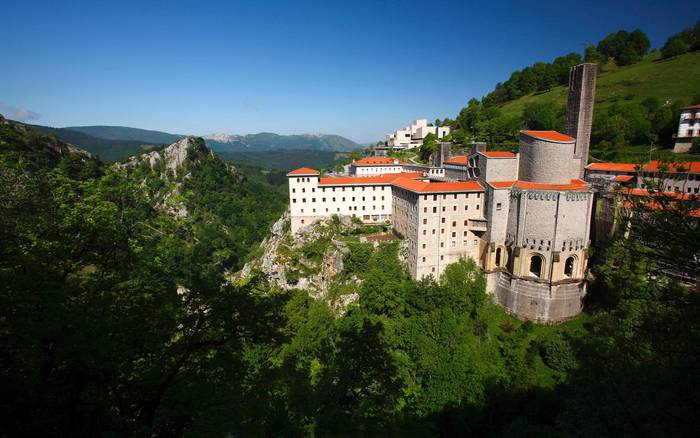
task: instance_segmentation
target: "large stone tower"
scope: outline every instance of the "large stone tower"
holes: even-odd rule
[[[579,178],[583,178],[587,163],[593,117],[593,111],[596,86],[597,64],[591,63],[584,63],[572,67],[570,71],[567,110],[566,134],[576,139],[574,158],[579,161]]]

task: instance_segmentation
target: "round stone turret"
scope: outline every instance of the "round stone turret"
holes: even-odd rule
[[[552,131],[521,131],[520,138],[520,155],[518,180],[549,184],[567,184],[578,177],[578,167],[574,159],[575,139],[567,135]]]

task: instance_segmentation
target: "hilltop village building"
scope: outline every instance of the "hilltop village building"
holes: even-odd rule
[[[366,157],[359,160],[353,161],[350,165],[350,174],[356,176],[365,176],[378,175],[390,173],[399,173],[403,172],[403,162],[395,158],[387,157]]]
[[[429,126],[426,119],[417,119],[408,126],[386,135],[384,145],[376,148],[376,150],[381,152],[401,150],[411,148],[419,147],[423,144],[423,140],[431,132],[437,139],[441,139],[450,133],[450,128],[445,126]]]
[[[289,173],[291,231],[295,232],[317,220],[337,215],[353,216],[366,223],[390,223],[403,240],[408,270],[416,280],[428,276],[439,278],[447,266],[463,257],[473,258],[483,269],[487,283],[487,290],[506,311],[520,318],[542,322],[561,322],[581,313],[585,293],[595,189],[606,190],[616,184],[634,185],[642,190],[649,178],[661,178],[663,167],[653,162],[643,168],[615,163],[586,163],[595,86],[595,64],[583,64],[572,68],[569,99],[566,131],[583,137],[551,131],[521,130],[518,152],[487,151],[484,143],[475,143],[470,151],[458,156],[450,156],[450,144],[441,144],[432,166],[410,164],[386,157],[365,158],[350,164],[350,176],[326,178],[314,169],[300,168]],[[664,183],[667,189],[690,194],[700,191],[700,163],[691,163],[689,170],[678,168],[675,176]]]
[[[689,152],[692,147],[693,138],[700,137],[700,104],[681,108],[679,125],[674,148],[674,152],[679,153]]]

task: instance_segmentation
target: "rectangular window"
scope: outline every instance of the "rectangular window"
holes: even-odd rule
[[[496,210],[501,210],[502,208],[502,203],[497,203],[496,206]]]

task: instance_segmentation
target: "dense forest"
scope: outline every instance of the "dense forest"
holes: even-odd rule
[[[640,160],[639,154],[629,154],[630,147],[644,145],[658,149],[673,147],[672,134],[676,131],[680,106],[700,103],[700,89],[697,80],[697,57],[686,60],[675,59],[700,49],[700,20],[695,26],[670,37],[661,50],[649,52],[650,44],[646,35],[639,29],[629,32],[623,30],[610,34],[597,44],[588,46],[583,54],[571,53],[555,58],[551,63],[539,62],[513,73],[506,81],[498,83],[494,90],[481,99],[472,98],[454,119],[435,120],[435,124],[452,126],[451,140],[461,144],[472,140],[483,141],[498,149],[514,149],[517,145],[519,129],[564,130],[566,94],[558,90],[567,86],[570,67],[583,62],[599,63],[599,84],[593,123],[592,152],[595,158],[603,160]],[[667,88],[667,95],[679,96],[671,99],[653,95],[639,97],[634,94],[635,87],[641,87],[654,80],[656,91]],[[435,142],[428,142],[421,154],[427,156],[435,149]],[[520,100],[527,101],[517,112],[508,107]],[[620,76],[613,83],[602,83],[601,79],[611,75]],[[675,72],[666,72],[664,62],[674,65]],[[659,68],[648,70],[645,63],[655,63]],[[554,95],[540,100],[532,97]]]
[[[561,326],[540,326],[510,318],[485,294],[483,278],[472,260],[451,265],[441,278],[414,282],[399,262],[396,243],[351,245],[345,264],[346,274],[360,277],[359,301],[340,314],[302,290],[278,291],[259,272],[240,282],[231,282],[227,274],[240,267],[286,204],[282,189],[260,173],[243,174],[210,153],[199,139],[190,145],[183,179],[158,181],[159,167],[111,167],[50,137],[0,119],[0,342],[0,385],[4,435],[11,436],[537,436],[696,436],[695,418],[700,412],[700,383],[695,365],[700,343],[700,300],[657,265],[659,252],[692,261],[700,243],[696,228],[688,226],[686,213],[698,209],[697,200],[663,203],[638,228],[644,239],[613,241],[604,262],[597,267],[586,314]],[[183,184],[180,194],[190,214],[186,217],[173,216],[154,206],[154,194],[170,183]],[[687,275],[698,277],[696,262],[683,265]]]

